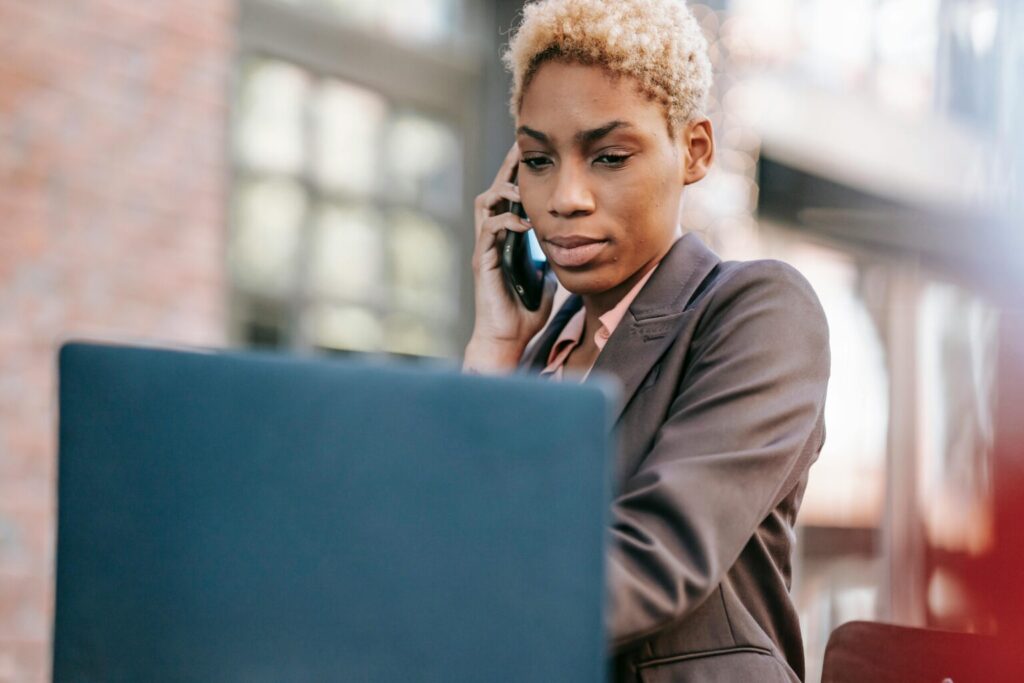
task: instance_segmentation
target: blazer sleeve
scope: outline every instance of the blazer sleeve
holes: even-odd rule
[[[741,265],[705,296],[711,296],[693,334],[680,383],[665,420],[635,474],[628,478],[612,505],[608,570],[610,639],[613,652],[619,652],[689,614],[714,591],[764,519],[809,466],[821,444],[817,426],[823,410],[830,364],[827,323],[817,298],[807,281],[792,267],[778,261],[756,261]]]

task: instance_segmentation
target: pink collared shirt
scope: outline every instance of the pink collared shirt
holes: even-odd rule
[[[548,357],[546,366],[539,375],[555,381],[562,381],[564,366],[570,354],[580,344],[585,323],[586,309],[582,306],[565,325],[555,342]],[[599,317],[600,327],[594,334],[594,342],[600,354],[609,338],[621,321],[635,298],[660,264],[660,259],[614,307]],[[580,379],[581,383],[586,378],[593,367],[592,363]]]

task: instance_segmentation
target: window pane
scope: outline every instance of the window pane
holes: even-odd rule
[[[315,132],[313,175],[321,186],[334,190],[343,190],[358,194],[369,194],[377,188],[380,170],[378,162],[382,125],[388,109],[387,102],[376,93],[341,81],[328,81],[319,90],[314,104]]]
[[[454,318],[455,284],[457,275],[453,257],[453,247],[443,228],[424,216],[411,212],[402,211],[392,214],[392,234],[390,248],[395,296],[397,305],[404,310],[450,319]]]
[[[385,150],[388,166],[388,189],[396,198],[409,203],[417,203],[425,209],[444,216],[457,211],[461,197],[461,145],[453,131],[446,125],[412,112],[405,112],[393,118],[389,123],[386,135]]]
[[[378,212],[370,207],[338,207],[328,206],[320,209],[316,217],[311,258],[311,288],[314,295],[352,299],[371,299],[378,296],[384,282],[382,267],[384,254],[383,223]]]
[[[307,74],[297,67],[278,61],[260,60],[249,63],[243,70],[235,142],[238,156],[244,165],[252,169],[284,173],[299,173],[304,162],[303,125],[303,112],[310,85]]]
[[[306,210],[306,196],[300,185],[289,179],[265,179],[244,184],[237,190],[235,227],[229,254],[233,277],[238,284],[247,289],[270,294],[283,295],[289,288],[301,226]]]
[[[374,313],[367,309],[353,306],[336,306],[328,304],[321,304],[311,307],[306,313],[303,323],[305,327],[306,337],[313,344],[322,348],[364,351],[375,351],[380,350],[384,338],[382,326]]]

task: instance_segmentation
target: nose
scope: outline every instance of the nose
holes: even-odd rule
[[[564,164],[558,169],[555,188],[550,198],[549,207],[549,212],[552,216],[565,218],[580,215],[587,215],[593,212],[595,208],[594,198],[586,182],[585,172],[572,164]]]

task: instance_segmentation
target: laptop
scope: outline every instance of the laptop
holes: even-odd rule
[[[60,348],[58,526],[53,678],[57,683],[110,682],[458,681],[595,682],[606,678],[604,555],[610,488],[614,387],[543,382],[535,378],[466,376],[453,371],[257,352],[206,352],[71,342]]]

